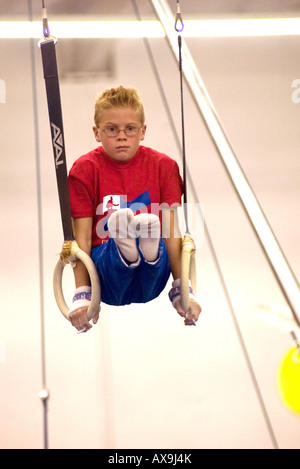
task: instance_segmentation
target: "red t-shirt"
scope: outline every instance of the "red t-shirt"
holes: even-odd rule
[[[178,164],[168,156],[147,147],[141,146],[132,160],[124,163],[115,161],[108,157],[101,146],[77,159],[69,172],[69,185],[72,217],[93,217],[92,247],[99,245],[108,241],[107,220],[111,213],[116,210],[129,207],[134,213],[149,212],[160,215],[161,204],[172,206],[177,206],[181,204],[181,198],[183,190],[183,185],[179,170]]]

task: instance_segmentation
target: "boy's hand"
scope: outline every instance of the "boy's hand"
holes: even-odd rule
[[[173,306],[176,310],[179,315],[185,318],[185,325],[191,325],[198,321],[201,311],[201,307],[196,298],[193,294],[193,290],[190,284],[189,289],[189,302],[190,304],[189,309],[186,313],[182,307],[181,302],[181,286],[180,288],[181,279],[179,278],[172,281],[172,288],[169,293],[169,298],[171,301]]]
[[[78,333],[87,332],[90,328],[91,330],[92,326],[89,322],[88,320],[87,313],[88,307],[81,307],[70,313],[69,314],[69,319],[72,325],[77,329]],[[92,319],[93,324],[95,324],[98,322],[100,310],[100,306],[99,305],[99,310]]]
[[[74,293],[72,305],[69,311],[68,317],[71,323],[78,331],[78,333],[87,332],[92,326],[89,322],[87,315],[88,308],[91,302],[91,286],[81,286],[76,289]],[[95,314],[92,320],[95,325],[99,318],[100,306],[99,304],[98,310]]]
[[[188,312],[186,313],[181,306],[180,295],[177,300],[175,299],[173,303],[173,305],[179,315],[190,321],[194,321],[197,322],[199,318],[199,316],[201,312],[201,307],[199,303],[194,299],[190,299],[190,307]]]

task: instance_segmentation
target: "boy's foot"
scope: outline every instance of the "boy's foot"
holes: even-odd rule
[[[136,243],[136,239],[134,219],[134,215],[132,211],[128,208],[126,209],[121,209],[115,212],[109,217],[108,222],[108,229],[111,236],[114,240],[121,253],[125,260],[131,263],[135,262],[139,259],[139,254]]]
[[[149,213],[142,213],[134,217],[135,228],[136,234],[139,238],[139,246],[145,258],[148,262],[152,262],[156,260],[158,256],[158,252],[160,237],[160,222],[159,217],[153,214]]]

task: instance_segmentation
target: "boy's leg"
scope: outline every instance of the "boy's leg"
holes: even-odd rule
[[[138,272],[138,279],[135,275],[135,280],[139,286],[135,290],[135,294],[142,293],[142,300],[135,299],[137,301],[148,302],[155,298],[164,290],[170,275],[170,269],[168,255],[165,243],[162,238],[159,239],[158,257],[155,262],[141,262],[136,271],[136,275]]]
[[[122,209],[115,212],[109,217],[108,222],[108,228],[110,235],[114,240],[123,258],[130,263],[136,262],[139,258],[139,254],[136,243],[136,237],[134,223],[133,221],[134,217],[133,211],[129,209]]]
[[[101,294],[103,302],[113,305],[147,302],[158,296],[164,288],[169,277],[170,271],[166,246],[160,235],[160,225],[159,218],[152,214],[142,214],[134,216],[130,209],[122,209],[111,215],[108,221],[108,228],[111,235],[109,241],[104,245],[92,249],[92,258],[96,265],[100,278],[102,290]],[[144,260],[141,260],[140,252]],[[138,236],[138,244],[136,239]]]
[[[112,305],[123,305],[133,303],[145,303],[157,297],[165,287],[170,274],[170,270],[167,251],[164,241],[160,238],[159,249],[159,254],[156,262],[146,262],[140,258],[137,262],[128,266],[122,258],[116,244],[111,237],[106,244],[98,246],[92,249],[91,257],[94,262],[97,269],[101,284],[101,299],[104,303]]]
[[[153,214],[149,213],[142,213],[134,217],[134,221],[136,234],[139,238],[139,247],[144,257],[147,262],[154,262],[158,258],[158,254],[160,238],[160,222],[159,217]]]
[[[136,262],[128,265],[122,257],[116,243],[115,244],[114,239],[110,238],[107,243],[93,248],[91,254],[92,259],[95,264],[100,279],[101,287],[101,301],[110,305],[121,305],[130,304],[132,301],[132,288],[135,276],[135,272],[141,262],[141,258]]]

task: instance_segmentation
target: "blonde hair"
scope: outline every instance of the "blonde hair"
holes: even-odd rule
[[[96,126],[98,127],[102,117],[103,113],[107,110],[114,108],[123,108],[127,107],[131,108],[136,112],[141,123],[143,125],[145,121],[144,109],[142,101],[136,89],[134,88],[126,88],[121,85],[117,87],[105,90],[96,98],[95,103],[94,121]]]

